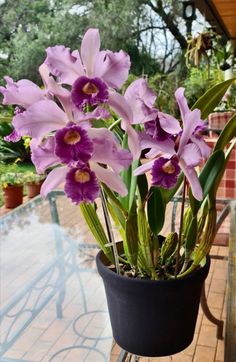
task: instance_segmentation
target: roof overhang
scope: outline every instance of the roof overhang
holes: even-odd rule
[[[205,17],[208,22],[214,27],[216,32],[223,35],[227,39],[231,41],[236,51],[236,0],[195,0],[195,5]]]

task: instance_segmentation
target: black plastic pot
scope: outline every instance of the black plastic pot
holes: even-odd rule
[[[106,259],[101,250],[96,257],[97,269],[103,280],[105,288],[109,312],[114,339],[123,349],[131,353],[142,356],[155,357],[171,355],[179,352],[184,349],[192,342],[197,318],[202,287],[204,281],[208,275],[210,264],[210,259],[208,256],[206,265],[185,278],[181,279],[164,281],[156,281],[135,279],[122,276],[117,274],[106,267]]]

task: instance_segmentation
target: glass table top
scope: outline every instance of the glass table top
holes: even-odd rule
[[[108,362],[112,343],[111,330],[102,281],[96,272],[95,257],[98,249],[85,225],[78,206],[72,205],[59,190],[50,194],[49,198],[42,200],[40,196],[12,211],[0,219],[0,275],[1,281],[0,340],[1,348],[0,361],[48,361],[73,361]]]

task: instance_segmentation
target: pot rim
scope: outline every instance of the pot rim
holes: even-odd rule
[[[126,277],[123,275],[118,274],[110,269],[105,265],[101,259],[102,256],[102,258],[106,258],[105,255],[101,249],[97,254],[96,257],[96,262],[98,270],[101,275],[114,276],[118,282],[119,281],[125,280],[127,284],[128,283],[137,284],[141,282],[141,283],[146,284],[171,284],[171,283],[176,285],[176,283],[191,282],[191,280],[195,277],[193,276],[200,277],[206,275],[206,277],[210,268],[210,263],[211,263],[209,254],[206,257],[206,262],[204,266],[196,269],[188,275],[182,278],[177,278],[162,280],[156,280],[146,279],[134,278]]]
[[[19,188],[23,188],[23,184],[18,184],[16,185],[7,185],[7,186],[3,188],[3,190],[8,189]]]

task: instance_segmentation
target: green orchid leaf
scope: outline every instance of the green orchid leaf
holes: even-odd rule
[[[214,151],[219,150],[223,150],[231,140],[235,137],[236,137],[236,113],[227,123],[221,133],[218,139],[214,148]]]
[[[112,252],[112,248],[105,245],[109,244],[109,241],[104,230],[99,218],[96,212],[93,204],[90,204],[83,202],[80,205],[80,209],[87,224],[90,230],[104,253],[111,262],[114,263],[113,253]]]
[[[124,208],[119,200],[119,199],[114,193],[114,192],[109,189],[106,185],[102,183],[103,190],[104,190],[107,197],[111,200],[112,200],[113,204],[117,206],[124,215],[125,216],[129,215],[128,214],[126,210]]]
[[[198,233],[198,226],[197,217],[193,217],[190,224],[186,238],[186,241],[185,246],[186,252],[191,252],[194,248],[197,241]]]
[[[201,117],[202,119],[206,119],[210,113],[214,111],[215,107],[218,105],[225,93],[229,87],[236,79],[236,78],[232,78],[232,79],[227,80],[216,85],[211,88],[204,93],[195,103],[192,108],[192,110],[196,108],[200,109],[201,111]]]
[[[236,144],[236,139],[235,139],[225,153],[225,160],[224,164],[221,169],[219,173],[215,182],[214,186],[211,191],[209,197],[212,199],[216,197],[216,194],[220,183],[223,176],[228,162],[230,157],[230,155]]]
[[[149,193],[150,193],[150,197],[148,199],[147,206],[148,222],[151,229],[154,235],[157,236],[158,234],[161,230],[164,224],[165,218],[166,203],[165,202],[160,189],[156,187],[151,187]]]
[[[151,276],[152,275],[154,276],[155,272],[152,258],[150,240],[150,231],[146,216],[144,207],[140,201],[139,204],[137,218],[138,231],[139,241],[139,253],[141,257],[142,255],[143,264],[145,265],[145,269],[144,269],[147,274]]]
[[[123,241],[124,251],[127,258],[127,259],[131,265],[135,266],[137,264],[138,250],[138,232],[137,219],[136,206],[136,202],[134,201],[130,212],[125,222],[125,238]]]
[[[136,191],[137,183],[137,176],[133,176],[133,172],[137,167],[139,165],[139,161],[137,160],[135,160],[129,168],[123,171],[122,170],[121,176],[128,190],[127,196],[121,198],[121,196],[119,199],[121,203],[125,210],[129,212],[132,206]]]
[[[144,203],[148,193],[148,184],[146,174],[142,174],[137,177],[137,183],[139,192],[142,202],[143,203]]]
[[[112,202],[114,201],[107,201],[107,206],[110,214],[114,222],[116,228],[119,232],[122,238],[123,241],[125,237],[124,233],[125,227],[125,220],[124,216],[118,207]]]
[[[134,160],[133,162],[128,169],[122,171],[121,173],[121,177],[124,182],[126,186],[128,191],[127,196],[123,197],[119,197],[119,199],[121,203],[125,210],[129,212],[131,210],[136,191],[137,183],[137,176],[133,175],[134,170],[138,167],[139,163],[139,160]],[[123,148],[128,149],[128,138],[127,134],[125,134],[122,145]]]
[[[211,156],[207,161],[199,177],[199,181],[201,185],[203,192],[203,197],[202,201],[199,201],[194,198],[190,189],[189,197],[190,199],[190,205],[194,216],[195,215],[196,215],[200,207],[206,196],[207,196],[214,186],[216,181],[217,177],[219,174],[224,165],[225,159],[224,152],[220,150],[215,152],[211,155]]]

